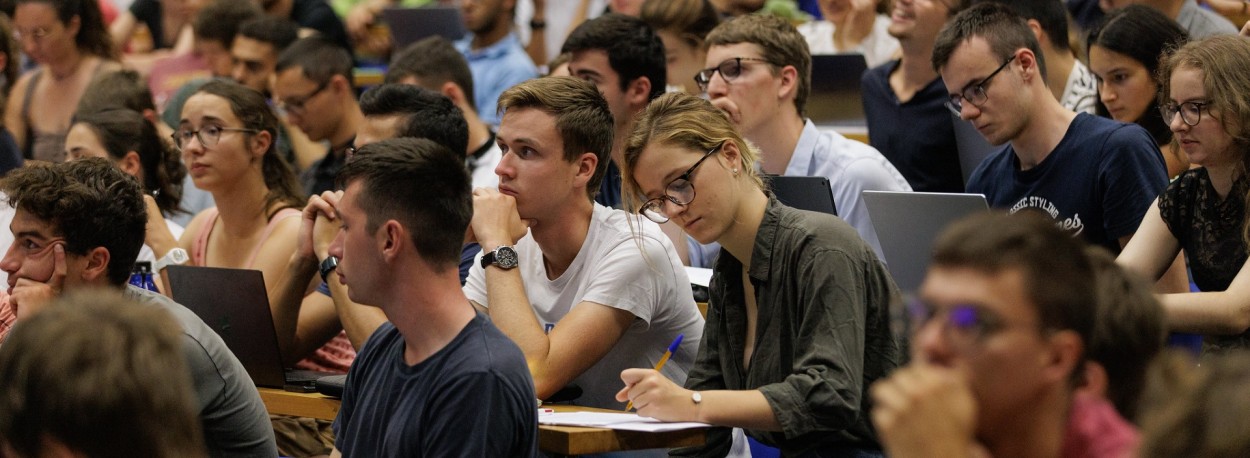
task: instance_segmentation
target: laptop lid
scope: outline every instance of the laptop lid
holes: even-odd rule
[[[828,179],[824,177],[810,176],[787,176],[767,175],[765,179],[772,192],[782,204],[795,208],[810,211],[826,213],[837,216],[836,206],[833,200],[831,187]]]
[[[980,194],[863,191],[862,197],[877,235],[886,262],[900,290],[905,293],[915,293],[922,282],[932,255],[932,245],[936,238],[947,226],[967,215],[990,210],[985,197]]]
[[[857,54],[812,55],[811,81],[811,91],[806,104],[807,115],[817,126],[862,126],[866,124],[861,91],[861,76],[868,69],[864,56]]]
[[[382,10],[382,20],[387,24],[391,34],[393,49],[399,51],[411,44],[431,36],[441,36],[451,41],[458,40],[467,34],[459,8],[430,6],[418,8],[387,8]]]
[[[262,273],[255,270],[173,265],[166,268],[165,272],[174,300],[191,310],[220,335],[227,346],[240,361],[257,386],[283,388],[285,383],[284,371]]]

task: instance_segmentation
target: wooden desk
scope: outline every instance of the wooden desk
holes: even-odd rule
[[[697,445],[706,442],[706,429],[700,428],[656,433],[595,428],[539,425],[539,447],[541,451],[558,456],[574,455],[654,448],[670,448]],[[340,400],[315,393],[297,393],[268,388],[259,388],[260,395],[269,413],[334,420],[339,410]],[[554,409],[559,412],[588,411],[612,412],[608,410],[576,406],[550,405],[543,407]]]

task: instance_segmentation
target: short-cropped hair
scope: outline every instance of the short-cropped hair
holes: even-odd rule
[[[592,199],[597,192],[611,156],[614,124],[612,115],[604,98],[592,83],[573,77],[546,77],[528,80],[504,91],[499,98],[498,107],[501,113],[516,109],[536,109],[555,117],[555,129],[562,139],[564,151],[564,161],[573,162],[584,153],[591,152],[599,159],[596,169],[587,186],[587,192]]]
[[[471,97],[474,92],[473,77],[465,57],[457,50],[451,42],[440,36],[431,36],[412,44],[393,56],[385,76],[385,83],[397,83],[410,76],[418,79],[422,87],[434,89],[449,81],[457,85],[464,94]]]
[[[959,46],[975,37],[980,37],[985,40],[1000,63],[1010,57],[1020,48],[1028,48],[1036,56],[1040,73],[1044,75],[1046,71],[1044,59],[1039,43],[1029,27],[1026,20],[1004,5],[991,2],[983,2],[963,11],[947,22],[937,37],[932,56],[933,68],[940,72],[947,64],[955,51]]]
[[[653,100],[664,93],[667,76],[666,60],[663,43],[650,26],[639,18],[615,13],[610,13],[583,23],[572,31],[562,47],[561,53],[571,53],[587,50],[602,50],[607,54],[609,65],[618,75],[620,89],[624,90],[635,80],[641,77],[647,77],[652,87],[647,100]]]
[[[427,138],[462,156],[468,149],[468,126],[462,111],[447,97],[438,92],[412,85],[387,83],[366,91],[360,99],[360,108],[365,117],[403,116],[404,120],[399,126],[395,137],[408,138]]]
[[[363,145],[340,171],[336,181],[343,189],[358,181],[361,185],[357,200],[366,215],[366,229],[372,234],[386,221],[395,220],[405,227],[422,259],[438,271],[458,268],[463,238],[472,215],[472,200],[469,176],[461,155],[435,142],[425,138],[396,138]]]
[[[112,285],[123,285],[129,277],[132,266],[145,240],[147,215],[141,187],[135,178],[123,172],[108,159],[90,158],[63,163],[30,165],[11,171],[0,183],[0,189],[7,195],[10,205],[52,225],[54,231],[65,238],[65,252],[83,256],[96,247],[105,247],[109,254],[107,278]]]
[[[705,47],[734,45],[740,43],[749,43],[760,47],[763,53],[761,57],[773,66],[770,70],[775,76],[779,69],[789,65],[797,69],[798,83],[794,101],[795,107],[800,116],[805,116],[806,103],[811,90],[811,54],[806,40],[789,21],[772,15],[748,15],[738,17],[722,23],[710,32],[706,39]]]
[[[214,0],[199,11],[192,22],[195,37],[200,40],[211,41],[219,43],[228,50],[237,34],[241,24],[251,19],[261,17],[264,13],[254,0]]]
[[[290,68],[299,67],[306,78],[319,84],[329,81],[335,75],[343,76],[349,84],[353,84],[353,61],[349,51],[333,41],[320,35],[316,35],[299,39],[280,52],[276,63],[275,72],[281,72]]]

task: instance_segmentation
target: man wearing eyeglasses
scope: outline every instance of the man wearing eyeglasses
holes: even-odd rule
[[[277,61],[274,95],[287,117],[289,123],[298,127],[312,141],[330,143],[324,158],[318,160],[300,174],[300,180],[306,194],[315,195],[334,189],[335,176],[346,161],[348,147],[352,146],[356,132],[364,119],[355,95],[352,77],[353,64],[349,52],[325,38],[314,36],[298,40],[280,54]]]
[[[576,404],[618,410],[627,406],[615,398],[624,368],[652,368],[679,334],[684,339],[661,372],[675,382],[684,382],[697,350],[704,322],[693,302],[690,283],[671,243],[654,222],[597,204],[591,199],[602,177],[612,143],[613,118],[599,90],[589,82],[566,76],[529,80],[503,92],[499,104],[504,116],[496,139],[504,154],[496,170],[500,178],[499,189],[474,189],[474,213],[470,228],[481,249],[480,263],[472,266],[464,290],[468,299],[488,313],[494,323],[523,350],[532,373],[538,398],[547,399],[570,384],[581,389]]]
[[[912,361],[889,377],[874,384],[870,391],[874,404],[872,419],[887,454],[897,458],[924,457],[1013,456],[1118,457],[1131,455],[1139,436],[1107,400],[1076,391],[1085,368],[1086,349],[1095,328],[1097,302],[1095,272],[1082,244],[1052,224],[1048,218],[1034,214],[987,213],[957,222],[936,241],[932,262],[913,309]]]
[[[882,253],[875,231],[860,197],[863,190],[896,191],[912,191],[908,182],[884,156],[871,146],[846,138],[831,130],[820,129],[804,115],[811,84],[811,58],[806,41],[793,25],[775,16],[752,15],[740,17],[723,23],[707,35],[706,68],[696,75],[696,81],[715,106],[723,110],[746,138],[757,146],[761,153],[760,168],[767,174],[794,176],[821,176],[829,179],[838,215],[854,228],[881,258]]]
[[[973,125],[991,145],[1007,144],[984,160],[969,178],[967,192],[984,194],[991,206],[1015,212],[1037,211],[1045,214],[1070,233],[1117,254],[1137,228],[1149,206],[1167,184],[1166,169],[1158,148],[1144,128],[1066,109],[1051,95],[1040,67],[1039,44],[1026,22],[1006,7],[995,3],[979,4],[957,15],[939,35],[932,58],[949,95],[948,108]]]

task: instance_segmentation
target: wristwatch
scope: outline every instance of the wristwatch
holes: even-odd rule
[[[484,270],[487,266],[493,265],[506,270],[514,268],[518,266],[518,255],[514,248],[510,246],[498,246],[495,250],[485,253],[481,259],[481,265]]]
[[[546,21],[542,19],[532,19],[529,23],[530,28],[533,30],[542,30],[546,28]]]
[[[176,247],[172,249],[163,257],[156,261],[154,265],[154,271],[159,272],[170,265],[182,265],[188,263],[190,259],[189,255],[184,249]]]
[[[329,256],[321,262],[319,266],[319,270],[320,276],[323,282],[328,282],[328,275],[332,272],[336,270],[339,261],[337,257],[333,256]]]
[[[697,405],[701,404],[702,400],[701,392],[695,391],[691,393],[691,399],[693,403]]]

